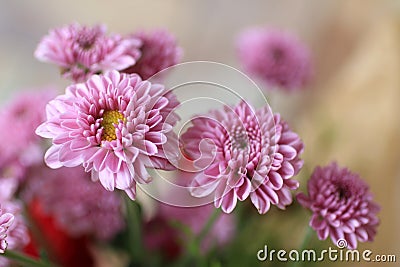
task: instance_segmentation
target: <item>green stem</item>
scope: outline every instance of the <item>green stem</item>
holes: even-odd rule
[[[140,206],[137,202],[133,201],[127,196],[124,196],[125,200],[126,212],[128,227],[127,225],[128,233],[128,247],[131,258],[132,263],[139,265],[141,264],[143,256],[142,229],[142,222]]]
[[[221,213],[219,209],[215,208],[213,212],[208,220],[198,235],[196,239],[197,244],[200,246],[203,240],[207,235],[216,221],[219,217]]]
[[[36,267],[49,267],[56,266],[52,263],[44,262],[45,261],[38,260],[27,255],[22,253],[11,250],[7,250],[4,254],[0,254],[0,255],[5,257],[9,259],[17,262],[21,264],[23,264],[23,266]]]
[[[298,252],[301,253],[302,253],[302,251],[306,249],[312,239],[313,233],[314,233],[313,229],[309,226],[307,226],[306,232],[302,242],[299,248],[298,247]],[[300,267],[304,265],[305,263],[306,262],[299,261],[295,261],[294,263],[293,261],[292,267]]]
[[[187,245],[186,253],[183,256],[178,263],[177,266],[192,266],[195,262],[199,266],[206,266],[205,260],[200,254],[200,247],[202,242],[209,232],[221,213],[219,209],[215,209],[211,215],[206,223],[203,227],[198,235],[193,237],[193,238]]]

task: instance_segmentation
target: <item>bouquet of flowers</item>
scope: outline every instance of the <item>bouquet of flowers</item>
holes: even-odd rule
[[[301,251],[312,246],[321,252],[323,243],[316,241],[330,239],[340,251],[356,249],[359,242],[372,241],[377,232],[379,206],[374,202],[368,186],[356,173],[334,162],[311,170],[302,170],[304,162],[301,158],[305,147],[301,137],[279,113],[267,103],[277,91],[291,94],[304,89],[313,77],[311,53],[303,43],[290,33],[268,28],[251,28],[239,34],[236,42],[237,54],[244,73],[225,65],[213,62],[195,62],[179,64],[184,52],[174,36],[166,30],[141,31],[126,35],[108,34],[104,25],[86,26],[75,23],[49,31],[39,43],[34,54],[38,60],[58,65],[63,78],[71,82],[65,89],[47,88],[21,94],[1,109],[0,200],[0,266],[143,266],[252,266],[261,261],[277,264],[310,265]],[[291,236],[295,242],[290,244],[299,250],[287,253],[281,249],[276,255],[254,240],[262,239],[268,242],[269,249],[286,245],[279,236]],[[198,80],[196,74],[202,70],[214,74],[221,70],[231,74],[220,75],[235,82],[215,83],[212,75]],[[208,95],[210,89],[234,95],[233,99]],[[248,82],[248,87],[236,89],[238,76]],[[302,235],[294,238],[290,230],[300,226]],[[307,178],[306,187],[300,194],[295,192]],[[251,98],[255,93],[257,100]]]

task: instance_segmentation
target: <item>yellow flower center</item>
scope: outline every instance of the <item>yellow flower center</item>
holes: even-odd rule
[[[103,119],[100,125],[103,127],[103,130],[101,138],[104,141],[109,141],[116,140],[117,138],[114,124],[118,124],[120,120],[125,121],[125,117],[119,112],[114,110],[108,110],[110,111],[105,111],[103,115]]]

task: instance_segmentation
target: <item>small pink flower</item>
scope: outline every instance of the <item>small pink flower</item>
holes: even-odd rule
[[[51,30],[48,35],[43,38],[39,44],[35,52],[35,56],[38,60],[55,64],[59,66],[64,77],[71,79],[76,82],[84,81],[93,74],[102,73],[109,70],[121,70],[134,65],[140,54],[138,48],[141,44],[139,40],[133,37],[127,38],[123,38],[119,35],[115,34],[108,36],[106,34],[106,28],[102,26],[87,27],[75,23],[73,24]]]
[[[29,91],[21,93],[3,107],[0,113],[0,139],[8,142],[0,142],[0,171],[2,175],[13,176],[21,176],[22,170],[31,165],[42,161],[42,140],[33,132],[45,119],[45,107],[48,101],[56,95],[56,91],[51,88],[40,91]]]
[[[141,57],[134,66],[128,68],[123,72],[130,73],[138,73],[143,79],[147,79],[155,74],[165,69],[178,63],[182,56],[182,49],[177,44],[175,37],[166,30],[159,29],[151,32],[146,32],[142,31],[131,35],[135,38],[141,40],[142,44],[140,49],[141,51]]]
[[[325,167],[317,167],[314,171],[307,185],[308,191],[308,196],[302,193],[297,195],[297,199],[302,206],[311,210],[313,214],[309,224],[317,233],[320,240],[325,240],[329,235],[335,244],[341,239],[346,239],[349,249],[353,249],[357,248],[357,240],[361,242],[372,241],[375,235],[379,220],[376,215],[380,209],[378,205],[372,201],[372,196],[366,183],[358,175],[351,172],[346,168],[339,168],[336,163],[332,163]]]
[[[179,118],[172,110],[179,104],[174,95],[166,90],[162,85],[143,81],[138,75],[121,74],[115,70],[101,75],[94,75],[85,83],[75,84],[68,87],[65,94],[57,97],[47,105],[47,121],[37,128],[36,133],[44,138],[53,138],[53,144],[45,154],[45,161],[50,168],[58,168],[62,166],[71,167],[83,165],[86,171],[91,171],[93,180],[99,180],[106,189],[111,191],[115,188],[123,190],[134,200],[136,192],[136,182],[143,183],[149,183],[151,178],[147,172],[146,167],[166,169],[174,169],[167,159],[166,152],[163,148],[167,141],[176,138],[172,128]]]
[[[28,202],[35,200],[39,201],[45,211],[54,218],[64,231],[74,237],[79,237],[83,235],[93,236],[102,240],[108,240],[114,236],[124,228],[124,220],[122,214],[121,200],[118,194],[104,190],[102,186],[98,183],[94,183],[90,181],[90,174],[86,173],[83,169],[78,167],[72,168],[62,168],[55,170],[50,169],[43,165],[31,169],[30,176],[24,191],[24,199]]]
[[[261,28],[250,28],[239,35],[237,42],[238,57],[245,71],[255,78],[259,79],[264,82],[267,86],[277,86],[284,90],[290,91],[300,89],[307,84],[312,75],[312,67],[309,50],[294,36],[288,33],[273,29]]]
[[[8,245],[7,240],[7,233],[9,228],[12,224],[14,220],[14,216],[10,213],[5,213],[0,207],[0,253],[4,253],[7,248]]]
[[[238,106],[231,108],[226,106],[221,110],[214,110],[205,116],[192,119],[193,125],[182,136],[184,153],[194,160],[195,167],[203,170],[194,174],[194,179],[191,185],[191,192],[194,196],[203,197],[215,192],[214,203],[216,207],[221,207],[224,212],[229,213],[235,208],[238,198],[241,202],[250,196],[252,202],[261,214],[266,213],[269,209],[271,204],[276,205],[282,209],[292,202],[291,190],[297,189],[299,185],[292,177],[298,173],[304,162],[298,158],[303,150],[303,144],[298,135],[291,131],[287,123],[281,120],[279,114],[273,115],[267,106],[255,112],[247,103],[241,102]]]

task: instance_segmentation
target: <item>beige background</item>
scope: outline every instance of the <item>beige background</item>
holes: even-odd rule
[[[361,174],[369,183],[377,201],[383,206],[380,214],[381,222],[375,243],[361,245],[377,253],[396,254],[400,262],[400,192],[400,104],[400,4],[395,1],[342,0],[338,1],[305,0],[291,1],[234,1],[225,0],[187,1],[167,1],[163,0],[147,1],[94,1],[54,1],[48,0],[24,1],[20,0],[12,1],[0,0],[0,103],[4,102],[15,91],[51,84],[62,86],[68,83],[59,78],[57,69],[50,65],[37,62],[33,57],[33,52],[39,40],[50,28],[76,21],[84,24],[105,23],[110,31],[124,33],[143,28],[164,27],[170,29],[177,37],[184,50],[184,61],[197,60],[212,60],[238,67],[232,43],[240,30],[252,25],[270,25],[287,29],[297,34],[313,50],[316,69],[314,82],[306,92],[290,96],[278,93],[274,95],[274,108],[285,116],[304,139],[306,146],[305,158],[307,169],[335,160]],[[380,266],[375,263],[367,266]],[[399,266],[387,264],[381,266]]]

